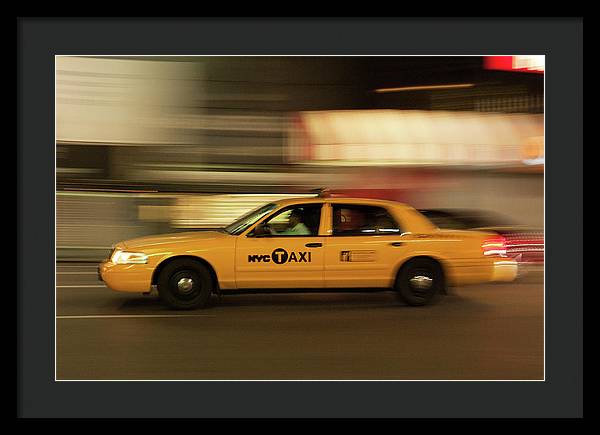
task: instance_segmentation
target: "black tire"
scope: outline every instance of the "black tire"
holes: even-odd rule
[[[416,258],[406,263],[401,269],[396,281],[396,290],[401,299],[410,306],[423,306],[430,302],[436,294],[443,293],[445,286],[443,271],[439,263],[433,260],[425,258]]]
[[[186,310],[205,307],[209,301],[215,285],[210,272],[207,267],[196,261],[189,259],[179,259],[173,261],[166,265],[160,273],[158,280],[158,293],[163,302],[173,309],[182,310]]]

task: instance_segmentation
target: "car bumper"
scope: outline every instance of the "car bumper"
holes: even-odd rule
[[[448,273],[448,283],[452,286],[460,286],[465,285],[480,284],[488,282],[507,282],[512,281],[518,277],[518,263],[510,258],[498,258],[487,258],[459,260],[449,264]]]
[[[494,262],[492,277],[491,281],[498,282],[508,282],[512,281],[516,279],[519,273],[519,269],[518,262],[510,259],[504,260],[498,260]]]
[[[153,269],[144,265],[130,265],[114,264],[109,261],[101,263],[98,267],[98,279],[103,282],[111,289],[116,291],[125,292],[145,293],[151,290],[151,282]]]

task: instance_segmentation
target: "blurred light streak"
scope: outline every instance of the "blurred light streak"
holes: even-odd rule
[[[484,56],[484,68],[495,70],[540,73],[544,73],[545,67],[545,55],[520,55],[518,56]]]
[[[471,88],[476,85],[472,83],[466,83],[464,84],[436,85],[418,86],[397,87],[393,88],[383,88],[375,89],[374,92],[379,93],[401,92],[406,91],[436,90],[449,89],[454,89]]]
[[[185,195],[177,196],[175,203],[172,208],[172,221],[171,223],[174,228],[212,228],[225,226],[249,211],[261,205],[278,200],[293,197],[300,197],[307,198],[318,196],[314,194],[297,194],[293,195],[271,194],[256,194],[252,195],[236,194],[232,195],[203,195],[199,196]]]
[[[125,189],[118,189],[104,188],[100,189],[90,188],[73,188],[65,187],[64,190],[66,191],[97,192],[112,192],[135,193],[157,193],[157,190],[147,190]]]

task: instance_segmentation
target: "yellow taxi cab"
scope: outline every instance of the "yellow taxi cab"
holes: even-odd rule
[[[407,304],[417,306],[427,304],[436,293],[445,293],[445,287],[496,281],[512,281],[517,275],[517,263],[506,257],[506,247],[502,236],[490,232],[440,229],[416,210],[408,205],[386,200],[318,197],[275,201],[255,209],[218,231],[197,231],[144,237],[116,243],[109,259],[99,265],[99,278],[114,291],[147,293],[156,287],[162,300],[174,309],[191,309],[205,306],[213,293],[224,294],[229,290],[248,289],[315,289],[388,288],[396,291]]]

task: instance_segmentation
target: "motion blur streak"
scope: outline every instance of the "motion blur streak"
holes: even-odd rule
[[[377,89],[374,91],[378,93],[393,92],[409,91],[422,90],[447,89],[454,89],[474,87],[474,84],[451,84],[449,85],[441,85],[419,86],[413,86],[393,88],[385,88]]]
[[[315,195],[316,189],[326,187],[334,194],[390,199],[408,203],[418,208],[464,208],[497,212],[529,231],[520,228],[507,236],[508,251],[535,259],[530,253],[543,239],[543,177],[544,169],[543,58],[522,56],[493,59],[478,57],[310,57],[56,56],[57,255],[59,259],[100,259],[115,241],[153,233],[221,227],[260,203],[291,196]]]
[[[542,148],[535,149],[533,141],[543,135],[543,116],[535,114],[483,114],[474,112],[397,110],[374,110],[362,111],[343,111],[303,112],[299,114],[289,154],[294,161],[305,159],[312,161],[326,161],[332,165],[348,163],[364,165],[459,165],[486,168],[522,164],[526,153],[528,158],[542,157]]]

